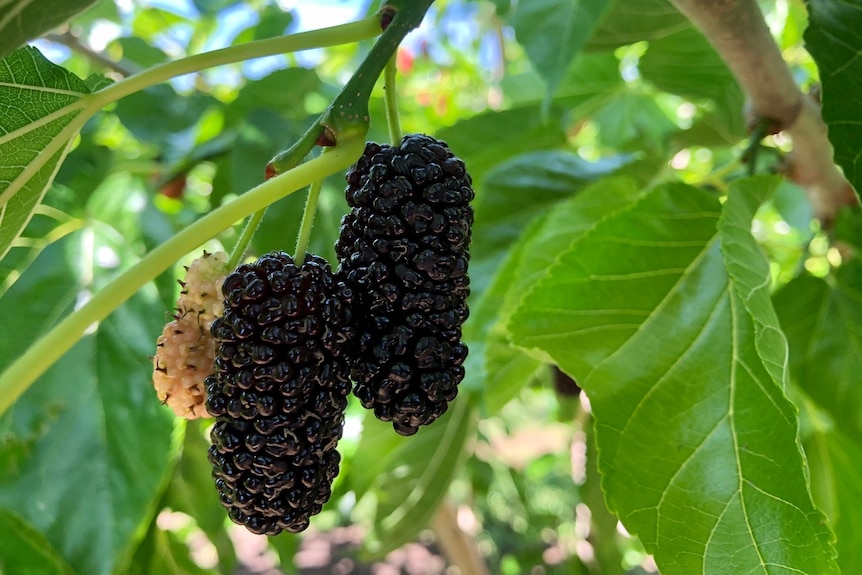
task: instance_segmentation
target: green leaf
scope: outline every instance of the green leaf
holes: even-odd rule
[[[64,252],[81,239],[78,234],[73,234],[48,246],[25,269],[26,259],[12,269],[4,270],[4,283],[0,292],[0,317],[16,327],[15,331],[5,329],[0,331],[0,370],[4,370],[13,360],[23,354],[29,344],[44,333],[72,310],[79,292],[79,271],[64,256]],[[14,252],[3,262],[4,266],[13,259],[18,254]]]
[[[624,178],[605,178],[585,188],[576,195],[560,203],[527,229],[512,249],[505,263],[501,266],[490,287],[483,295],[465,333],[470,334],[476,331],[488,335],[485,352],[484,404],[488,414],[494,414],[516,395],[540,368],[541,363],[509,345],[507,327],[510,317],[530,288],[542,278],[553,264],[557,255],[565,250],[603,218],[630,205],[641,193],[631,180]]]
[[[638,151],[653,148],[661,150],[667,147],[666,142],[671,134],[680,131],[678,127],[657,104],[654,97],[639,93],[622,92],[615,95],[599,110],[594,114],[593,119],[599,126],[599,141],[612,148],[637,150]]]
[[[11,575],[71,575],[72,571],[63,561],[42,535],[18,518],[4,510],[0,508],[0,573]]]
[[[588,47],[599,49],[613,49],[639,41],[660,39],[690,26],[688,20],[667,0],[617,0],[609,13],[590,39]]]
[[[231,571],[235,562],[235,554],[233,546],[224,527],[227,520],[227,514],[219,499],[212,475],[212,467],[207,456],[209,442],[203,430],[210,427],[212,420],[195,420],[187,423],[181,457],[175,468],[169,485],[164,497],[164,505],[174,511],[185,513],[194,519],[195,523],[216,547],[218,554],[220,567],[226,571]]]
[[[28,0],[11,0],[0,4],[0,58],[5,56],[28,41],[45,33],[57,26],[67,21],[93,4],[96,0],[40,0],[35,2]]]
[[[484,382],[483,409],[483,416],[488,417],[498,414],[510,401],[517,397],[520,392],[546,368],[543,363],[515,348],[510,345],[500,329],[490,334],[485,346],[486,377]]]
[[[180,97],[170,85],[160,84],[135,93],[119,101],[116,106],[116,113],[121,122],[139,139],[165,146],[171,135],[193,127],[209,106],[215,105],[217,101],[212,97],[196,92],[190,96]]]
[[[473,180],[474,188],[480,188],[488,171],[501,162],[524,152],[535,151],[562,146],[565,142],[565,134],[561,122],[544,123],[538,104],[530,104],[501,111],[489,111],[467,118],[437,132],[436,137],[447,142],[453,153],[464,161]]]
[[[0,67],[0,102],[9,103],[0,107],[0,260],[4,257],[29,220],[51,183],[60,163],[68,151],[69,143],[92,112],[86,109],[86,95],[92,91],[92,84],[81,80],[64,69],[49,62],[36,48],[25,47],[7,56]]]
[[[862,548],[859,544],[859,534],[862,530],[862,515],[858,511],[859,507],[858,503],[862,498],[862,468],[859,464],[862,459],[862,446],[857,439],[853,439],[836,430],[818,430],[806,443],[806,452],[810,460],[812,490],[818,506],[823,509],[836,536],[835,546],[838,556],[838,564],[843,574],[862,573]]]
[[[189,543],[180,540],[180,533],[160,529],[154,519],[141,543],[137,548],[127,571],[123,571],[123,575],[216,575],[217,571],[201,568],[192,560]]]
[[[244,30],[234,38],[233,44],[238,44],[255,40],[259,40],[283,35],[294,20],[292,12],[282,10],[279,6],[271,5],[265,5],[259,14],[259,23]]]
[[[780,365],[783,348],[768,301],[769,270],[748,230],[758,202],[770,194],[777,180],[764,177],[733,186],[720,221],[721,206],[715,197],[685,185],[665,185],[654,190],[628,209],[603,221],[560,256],[548,274],[525,299],[512,321],[513,340],[552,359],[577,380],[589,396],[596,421],[601,469],[609,506],[654,555],[663,574],[768,572],[797,570],[812,573],[836,573],[826,529],[810,498],[802,454],[796,439],[797,418],[793,407],[783,394]]]
[[[239,0],[193,0],[194,5],[202,14],[216,14],[224,9],[239,3]]]
[[[225,124],[231,126],[243,124],[250,112],[264,108],[275,111],[288,118],[305,120],[306,116],[305,100],[307,95],[320,88],[321,82],[315,71],[303,68],[288,68],[283,70],[279,70],[243,87],[236,98],[227,108],[225,114]]]
[[[173,417],[155,398],[150,380],[151,356],[164,312],[151,290],[146,290],[118,309],[72,349],[21,397],[0,421],[3,432],[0,453],[0,507],[15,514],[38,531],[79,574],[107,575],[125,563],[141,525],[149,522],[155,498],[163,486],[174,454]],[[0,355],[4,363],[18,356],[8,351],[32,340],[32,335],[49,327],[85,287],[72,281],[69,272],[63,272],[61,254],[76,235],[50,246],[36,263],[0,301],[1,316],[23,331],[15,337],[3,337]],[[49,282],[66,274],[62,288],[68,295],[57,301],[47,299],[54,288]],[[35,321],[28,321],[28,316],[42,309]]]
[[[587,162],[574,153],[559,151],[525,153],[500,164],[488,174],[482,190],[477,198],[476,207],[476,218],[473,235],[483,240],[471,246],[471,265],[475,271],[470,276],[480,280],[490,277],[508,246],[518,239],[521,232],[531,219],[553,205],[573,195],[589,183],[618,169],[630,161],[630,156],[618,156],[603,159],[597,162]],[[476,285],[479,292],[483,287],[481,283]]]
[[[844,242],[852,246],[857,250],[862,250],[862,210],[857,206],[846,206],[839,210],[835,223],[834,233],[836,242]]]
[[[613,53],[589,53],[581,52],[574,60],[560,80],[553,99],[553,106],[546,118],[548,122],[564,116],[563,109],[574,117],[586,117],[610,98],[624,85],[620,72],[620,62]],[[542,117],[539,105],[547,98],[540,76],[532,69],[519,74],[507,74],[501,81],[501,87],[508,98],[519,107],[532,103],[537,106],[535,111],[528,112],[537,119]],[[523,122],[525,118],[512,114],[512,119]],[[494,145],[500,146],[500,142],[495,140]],[[498,130],[498,126],[489,126]]]
[[[715,104],[712,113],[718,117],[713,121],[719,125],[712,129],[720,129],[738,138],[745,137],[745,132],[742,111],[744,97],[733,76],[720,57],[700,32],[692,27],[688,26],[675,33],[650,42],[647,51],[640,60],[639,67],[641,75],[662,90],[694,100],[710,100]]]
[[[832,416],[837,427],[858,441],[862,439],[862,389],[859,384],[859,374],[862,370],[862,264],[854,260],[839,268],[830,282],[807,275],[798,276],[774,295],[774,304],[789,343],[791,374],[799,386],[822,408]]]
[[[169,56],[163,51],[157,47],[152,45],[141,38],[135,37],[120,37],[113,42],[121,47],[123,60],[132,62],[137,65],[146,68],[161,64],[168,60]]]
[[[862,156],[858,153],[862,146],[862,132],[859,128],[862,118],[862,63],[859,58],[862,47],[862,36],[858,33],[862,26],[862,5],[858,1],[810,0],[808,4],[810,15],[810,24],[804,35],[806,46],[817,64],[820,73],[822,110],[822,116],[829,129],[829,138],[835,149],[836,162],[842,167],[847,178],[857,191],[862,190]]]
[[[519,42],[523,45],[533,65],[546,81],[549,94],[553,94],[560,80],[571,62],[580,51],[613,4],[608,0],[533,0],[529,2],[521,2],[509,20],[514,29]]]
[[[364,419],[362,437],[352,460],[354,464],[345,470],[350,488],[361,498],[367,495],[374,504],[374,529],[366,543],[366,549],[376,555],[384,554],[414,539],[418,532],[426,527],[444,496],[464,457],[466,444],[474,428],[474,413],[469,396],[463,395],[450,406],[448,412],[432,425],[421,429],[415,436],[405,437],[395,434],[390,424],[377,421],[369,411]]]

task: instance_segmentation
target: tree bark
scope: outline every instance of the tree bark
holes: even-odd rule
[[[761,119],[769,120],[771,134],[783,131],[792,140],[793,148],[787,175],[806,190],[816,216],[826,228],[831,226],[839,207],[856,204],[858,200],[850,184],[834,163],[834,150],[827,137],[827,128],[821,117],[818,104],[798,88],[770,33],[759,7],[754,0],[671,0],[707,38],[726,63],[748,96],[750,112],[749,127]]]

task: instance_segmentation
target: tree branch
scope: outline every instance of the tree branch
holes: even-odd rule
[[[451,564],[459,569],[462,575],[488,575],[488,570],[484,560],[480,554],[472,537],[466,533],[458,526],[455,506],[449,501],[444,499],[431,522],[431,526],[436,535],[441,549]]]
[[[82,55],[97,65],[105,67],[124,77],[128,77],[139,71],[139,70],[120,62],[115,61],[83,44],[79,38],[69,30],[59,33],[51,33],[44,36],[44,39],[56,43],[63,45]]]
[[[831,226],[840,207],[858,203],[852,187],[834,163],[834,150],[827,137],[827,128],[821,117],[819,106],[798,88],[771,35],[761,12],[755,0],[671,0],[701,31],[724,60],[748,97],[751,117],[750,126],[760,119],[767,119],[771,124],[771,133],[782,131],[792,140],[794,149],[787,175],[806,190],[816,216],[826,228]]]

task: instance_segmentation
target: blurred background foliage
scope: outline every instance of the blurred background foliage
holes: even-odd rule
[[[471,170],[477,189],[472,316],[466,330],[472,357],[461,397],[443,421],[410,439],[396,437],[352,402],[340,448],[344,461],[332,501],[304,536],[282,535],[265,542],[230,524],[218,503],[205,455],[208,421],[175,422],[150,393],[148,355],[177,293],[176,278],[193,253],[111,317],[114,334],[81,343],[71,357],[93,354],[93,365],[67,360],[48,373],[0,423],[0,573],[273,573],[444,573],[439,520],[446,508],[493,574],[628,574],[656,572],[655,564],[605,509],[596,471],[589,412],[574,383],[547,364],[518,353],[499,334],[500,270],[518,264],[517,239],[570,195],[611,174],[623,190],[679,180],[724,194],[729,180],[747,173],[739,158],[747,143],[741,112],[743,97],[727,69],[703,38],[665,0],[620,0],[594,16],[602,22],[572,59],[551,70],[532,64],[549,49],[534,16],[504,0],[437,0],[422,25],[398,50],[398,99],[404,132],[426,132],[445,139]],[[0,268],[0,307],[8,320],[21,322],[23,333],[2,335],[9,357],[73,309],[88,290],[97,290],[147,252],[205,213],[262,181],[266,161],[296,140],[339,91],[371,42],[252,61],[193,74],[130,96],[98,114],[84,127],[40,210]],[[46,56],[82,77],[101,72],[116,80],[157,63],[210,49],[354,20],[377,8],[368,1],[98,0],[92,8],[34,43]],[[776,289],[804,270],[822,277],[841,256],[816,227],[800,188],[785,182],[755,220],[754,234],[770,258]],[[801,43],[808,16],[801,0],[762,2],[772,31],[801,86],[817,82],[817,70]],[[69,458],[85,457],[84,439],[97,440],[100,459],[53,497],[42,494],[57,486],[26,484],[28,466],[50,459],[63,444],[60,434],[76,443]],[[88,501],[58,513],[77,513],[76,518],[30,526],[24,497],[34,502],[104,497],[77,484],[104,475],[140,479],[110,492],[137,491],[134,503]],[[298,193],[272,205],[251,246],[254,253],[293,249],[305,199]],[[333,177],[324,186],[310,249],[334,262],[334,243],[345,205],[342,179]],[[788,144],[777,135],[766,139],[756,167],[758,173],[779,169]],[[373,96],[370,140],[388,140],[381,89]],[[77,381],[95,381],[102,392],[116,382],[116,398],[101,394],[96,411]],[[213,239],[205,248],[230,250],[238,235],[238,227]],[[82,423],[64,419],[63,410],[77,401]],[[17,310],[26,297],[45,302],[26,315]],[[86,463],[55,460],[57,474]],[[132,470],[116,476],[109,472],[125,457]],[[80,523],[80,533],[98,538],[80,542],[73,533]],[[127,413],[126,424],[104,424]]]

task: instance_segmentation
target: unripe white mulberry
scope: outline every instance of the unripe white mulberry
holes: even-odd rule
[[[210,417],[205,408],[206,395],[204,381],[214,371],[215,345],[210,334],[210,327],[214,320],[223,314],[224,304],[221,287],[227,272],[227,256],[224,252],[210,253],[204,252],[203,256],[197,259],[187,268],[185,279],[179,282],[183,289],[177,303],[177,311],[172,321],[165,325],[163,332],[157,341],[157,349],[154,357],[153,383],[160,401],[172,408],[176,415],[188,419]]]

